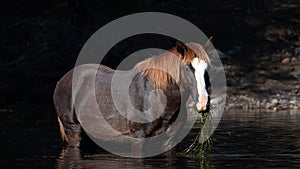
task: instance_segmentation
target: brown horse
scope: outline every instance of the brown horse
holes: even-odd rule
[[[123,135],[127,135],[131,137],[142,138],[155,136],[167,130],[176,117],[181,103],[181,97],[184,90],[188,91],[195,102],[198,111],[203,111],[207,109],[208,97],[207,88],[204,77],[207,65],[210,61],[209,57],[201,45],[194,43],[189,43],[185,44],[177,42],[176,46],[168,51],[157,56],[152,57],[140,62],[130,71],[119,71],[113,70],[103,65],[95,64],[89,64],[81,65],[66,73],[57,84],[54,94],[54,102],[58,117],[62,139],[67,142],[69,147],[79,147],[81,138],[80,136],[81,130],[81,125],[79,121],[77,111],[87,113],[82,117],[92,116],[88,122],[91,127],[96,126],[98,134],[100,127],[101,139],[105,141],[110,141],[114,140],[111,132],[105,130],[107,127],[111,127]],[[159,117],[152,121],[141,123],[125,117],[134,116],[136,112],[129,111],[127,102],[117,106],[114,103],[112,95],[112,86],[113,76],[117,75],[121,77],[125,77],[134,72],[135,73],[131,80],[129,87],[129,99],[135,109],[141,112],[147,112],[149,116],[156,116],[156,107],[161,107],[153,105],[154,103],[158,105],[161,103],[165,104],[164,111]],[[103,117],[107,124],[96,124],[96,115],[89,115],[98,110],[93,110],[91,105],[94,102],[102,113]],[[74,72],[78,73],[74,79]],[[160,93],[161,91],[165,96],[164,98]],[[95,86],[91,85],[93,80]],[[97,99],[92,100],[92,96]],[[95,76],[94,80],[91,76]],[[95,90],[91,90],[94,86]]]

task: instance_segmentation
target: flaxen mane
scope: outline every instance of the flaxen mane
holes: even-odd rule
[[[182,62],[186,64],[190,64],[190,63],[195,56],[196,55],[199,59],[203,60],[207,63],[210,63],[210,59],[209,59],[208,55],[202,46],[202,45],[195,43],[187,43],[183,52],[179,53],[176,49],[177,48],[173,48],[169,51],[161,54],[160,55],[149,58],[139,63],[135,66],[135,69],[142,70],[142,75],[144,76],[148,76],[154,84],[155,87],[160,89],[164,89],[168,83],[169,82],[175,83],[174,82],[178,83],[179,79],[180,63]]]

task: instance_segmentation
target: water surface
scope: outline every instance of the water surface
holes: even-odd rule
[[[61,142],[59,137],[57,124],[52,120],[39,120],[31,121],[30,117],[22,118],[19,113],[13,112],[5,112],[0,113],[1,119],[1,153],[0,164],[1,168],[105,168],[207,168],[222,168],[226,167],[231,168],[272,168],[276,167],[283,168],[300,168],[300,114],[299,110],[273,112],[234,110],[225,111],[218,127],[213,136],[213,144],[211,152],[205,155],[198,154],[187,156],[182,156],[171,154],[167,154],[144,159],[135,159],[119,157],[105,152],[95,147],[76,149],[62,149]],[[184,141],[181,145],[186,145]]]

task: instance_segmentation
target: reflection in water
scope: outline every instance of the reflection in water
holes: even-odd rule
[[[170,154],[157,156],[152,158],[139,159],[131,158],[125,158],[117,156],[110,154],[102,154],[86,155],[82,155],[79,149],[75,148],[67,148],[63,149],[58,159],[57,158],[57,163],[55,168],[60,169],[73,168],[71,169],[91,168],[102,169],[135,168],[151,169],[164,168],[168,169],[183,168],[211,168],[211,162],[210,158],[201,156],[188,157],[171,155]]]
[[[171,158],[158,158],[154,160],[153,159],[153,163],[148,163],[149,160],[151,161],[151,159],[144,159],[126,158],[121,157],[110,154],[85,155],[85,156],[81,154],[79,149],[71,148],[65,148],[67,149],[63,149],[57,161],[57,167],[55,167],[59,169],[72,168],[78,169],[81,168],[99,168],[103,169],[126,168],[159,168],[163,167],[172,168],[172,162]]]

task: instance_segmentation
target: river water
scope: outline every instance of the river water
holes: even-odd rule
[[[52,122],[55,120],[37,120],[33,121],[28,117],[24,117],[20,113],[12,112],[0,112],[1,119],[0,162],[0,168],[68,168],[105,168],[109,169],[120,168],[172,168],[222,168],[226,167],[231,168],[300,168],[300,110],[290,110],[274,112],[234,110],[226,110],[213,136],[213,143],[211,152],[205,155],[198,154],[185,156],[173,155],[164,155],[143,159],[122,158],[99,150],[94,151],[73,149],[62,150],[61,142],[59,138],[57,123]],[[34,117],[39,119],[40,117]]]

